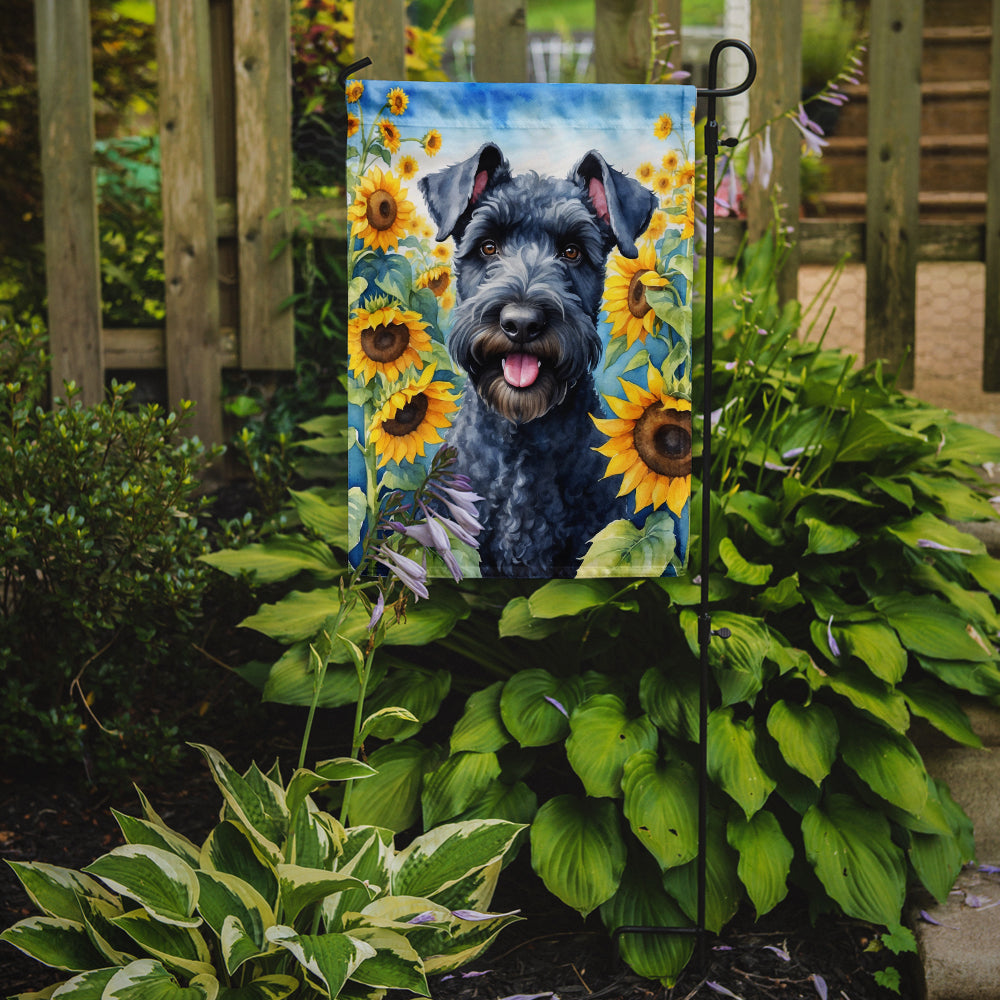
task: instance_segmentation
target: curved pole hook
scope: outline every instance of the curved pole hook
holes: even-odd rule
[[[710,55],[708,76],[709,80],[709,88],[698,88],[697,95],[711,98],[734,96],[742,93],[749,89],[755,79],[757,71],[757,64],[755,55],[749,44],[739,39],[723,39],[716,43]],[[717,88],[718,62],[721,53],[728,48],[736,48],[743,52],[747,60],[748,66],[747,76],[741,84],[730,88]]]
[[[367,57],[363,58],[341,69],[337,77],[338,84],[342,90],[346,90],[347,81],[347,77],[373,64],[371,58]]]

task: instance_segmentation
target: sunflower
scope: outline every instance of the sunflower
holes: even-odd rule
[[[451,383],[446,381],[432,381],[436,366],[430,365],[423,372],[418,380],[394,393],[373,416],[369,436],[378,456],[378,468],[384,466],[391,460],[401,464],[404,460],[412,463],[417,456],[425,456],[425,445],[439,443],[443,440],[437,430],[450,424],[449,414],[457,409],[457,400]]]
[[[398,128],[394,123],[387,119],[380,119],[378,123],[384,145],[388,149],[390,153],[395,153],[399,151],[401,142],[401,136]]]
[[[650,222],[644,234],[645,237],[654,241],[660,238],[663,234],[667,226],[667,216],[663,211],[657,210],[653,214]]]
[[[612,326],[611,337],[626,336],[626,349],[631,348],[636,340],[644,340],[646,335],[651,332],[656,321],[656,316],[646,299],[645,287],[663,287],[668,280],[656,271],[657,258],[654,247],[649,243],[640,248],[638,257],[634,261],[616,253],[609,264],[603,303]]]
[[[636,178],[642,183],[648,183],[655,175],[655,168],[653,164],[647,161],[641,164],[636,170]]]
[[[674,188],[674,179],[672,175],[664,171],[660,171],[655,177],[652,184],[653,189],[659,197],[663,198],[670,194]]]
[[[663,114],[657,120],[654,126],[654,133],[657,139],[664,140],[669,137],[673,130],[673,122],[670,114]]]
[[[443,263],[447,263],[451,260],[453,249],[451,243],[440,243],[435,246],[432,251],[432,256],[437,260]]]
[[[372,310],[360,309],[348,324],[349,369],[366,384],[380,372],[389,380],[397,379],[411,364],[419,368],[424,365],[419,353],[430,350],[430,337],[419,313],[404,309],[397,304],[388,304]]]
[[[364,82],[355,80],[348,83],[345,89],[346,103],[357,103],[363,95],[364,91]]]
[[[408,155],[401,158],[398,163],[398,167],[401,177],[405,180],[411,179],[418,171],[419,167],[415,158]]]
[[[669,173],[673,173],[677,171],[680,164],[680,158],[679,153],[675,150],[670,150],[662,157],[662,168]]]
[[[604,396],[616,417],[612,419],[592,418],[597,428],[610,439],[595,450],[610,459],[604,478],[622,474],[619,498],[634,492],[636,513],[651,505],[654,511],[666,504],[671,512],[680,517],[691,491],[691,404],[689,400],[666,395],[661,373],[651,364],[648,368],[648,390],[619,377],[626,399]]]
[[[347,136],[350,137],[354,135],[358,132],[360,125],[360,118],[355,114],[349,112],[347,116]]]
[[[426,154],[431,157],[435,156],[440,150],[442,146],[442,137],[440,132],[435,129],[431,129],[424,137],[422,141],[423,147]]]
[[[673,207],[682,210],[677,214],[669,214],[669,220],[672,225],[681,229],[681,238],[686,239],[694,235],[694,228],[695,206],[693,197],[688,195],[678,198]]]
[[[348,210],[348,218],[352,222],[351,237],[360,237],[367,246],[387,251],[396,249],[400,238],[404,236],[414,221],[415,211],[413,204],[406,199],[407,191],[400,188],[400,182],[389,172],[384,172],[375,165],[366,176],[362,178],[356,190],[354,203]]]
[[[415,283],[418,288],[429,288],[439,299],[449,287],[451,274],[449,268],[445,266],[434,266],[422,272],[418,275]]]
[[[398,116],[403,114],[407,107],[409,100],[408,96],[402,89],[397,87],[389,91],[387,98],[387,104],[389,109],[392,114]]]

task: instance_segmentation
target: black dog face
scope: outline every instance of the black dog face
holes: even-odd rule
[[[615,245],[627,257],[636,258],[635,238],[647,228],[656,204],[655,196],[635,181],[610,168],[598,152],[588,152],[565,179],[528,174],[513,177],[499,148],[488,143],[471,159],[421,179],[419,185],[438,230],[438,241],[453,236],[456,242],[457,305],[448,347],[453,358],[467,373],[480,398],[491,409],[514,424],[537,419],[562,402],[569,388],[598,364],[603,347],[596,326],[604,285],[606,257]]]

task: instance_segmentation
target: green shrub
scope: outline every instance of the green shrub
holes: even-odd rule
[[[175,997],[234,1000],[329,997],[378,1000],[390,988],[428,997],[427,974],[448,972],[475,959],[517,913],[487,913],[503,860],[523,828],[503,821],[450,824],[397,850],[390,831],[361,825],[346,829],[314,803],[310,795],[329,783],[371,778],[372,768],[353,759],[339,758],[296,770],[286,787],[276,766],[265,774],[255,765],[241,775],[217,752],[202,746],[225,805],[220,821],[200,846],[168,827],[141,795],[144,819],[115,813],[127,842],[79,872],[43,863],[13,862],[11,867],[42,914],[21,921],[4,931],[0,938],[55,969],[74,974],[59,990],[59,995],[85,997]]]
[[[6,761],[18,759],[60,764],[82,758],[94,773],[126,768],[130,762],[176,751],[176,735],[166,714],[158,713],[157,694],[191,663],[188,638],[197,623],[207,575],[198,558],[207,548],[205,529],[197,521],[205,502],[193,499],[208,454],[202,444],[184,434],[188,404],[178,414],[165,414],[156,406],[129,408],[130,386],[113,384],[105,402],[83,407],[72,384],[50,410],[42,407],[46,358],[40,351],[40,324],[0,324],[0,618],[0,668],[3,678],[0,712],[0,741]]]

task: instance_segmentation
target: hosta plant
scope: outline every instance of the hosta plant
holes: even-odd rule
[[[42,863],[10,863],[40,913],[6,929],[0,938],[70,977],[44,993],[23,996],[55,996],[71,1000],[280,1000],[285,997],[382,998],[391,988],[429,997],[427,975],[453,969],[476,957],[517,914],[487,913],[502,862],[522,827],[500,820],[446,824],[397,850],[390,830],[371,826],[346,827],[316,806],[311,794],[331,782],[369,779],[374,770],[353,758],[339,758],[296,770],[286,785],[275,767],[266,773],[254,765],[241,775],[215,750],[201,746],[224,802],[220,820],[200,846],[167,826],[141,794],[142,819],[115,813],[126,841],[79,872]]]

